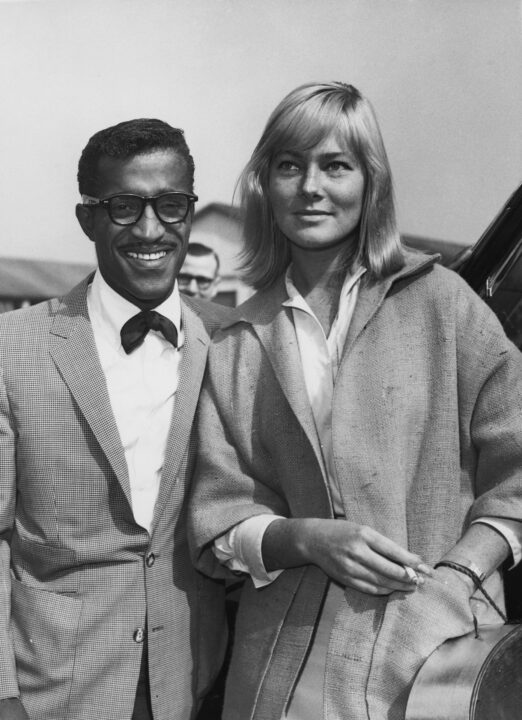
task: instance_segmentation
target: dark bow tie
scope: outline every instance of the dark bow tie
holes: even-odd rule
[[[120,333],[122,346],[127,354],[129,354],[143,343],[145,337],[150,329],[161,332],[168,341],[176,348],[178,339],[176,327],[170,320],[161,314],[153,310],[147,310],[139,313],[129,319],[123,326]]]

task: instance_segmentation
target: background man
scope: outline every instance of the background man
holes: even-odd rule
[[[64,297],[0,317],[0,459],[2,475],[0,502],[0,720],[27,718],[42,720],[189,720],[215,676],[222,658],[224,635],[222,587],[194,572],[189,561],[185,536],[184,495],[195,457],[191,428],[209,341],[207,330],[217,325],[224,309],[211,305],[203,310],[190,297],[180,300],[176,280],[187,250],[194,204],[193,185],[194,164],[182,132],[158,120],[132,120],[101,131],[91,138],[80,159],[78,176],[83,202],[75,210],[83,231],[95,245],[99,269]]]
[[[193,297],[198,297],[210,300],[216,295],[220,278],[219,275],[219,258],[216,252],[212,249],[203,244],[194,242],[189,244],[185,261],[178,278],[180,288],[183,293]]]

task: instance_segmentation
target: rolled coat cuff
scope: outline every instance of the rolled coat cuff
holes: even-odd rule
[[[262,559],[262,542],[265,531],[274,520],[286,518],[282,516],[267,514],[262,514],[247,519],[238,524],[226,533],[215,539],[212,548],[217,559],[229,569],[234,572],[248,573],[251,577],[255,587],[260,588],[270,584],[281,574],[282,570],[267,572]]]
[[[482,517],[475,520],[470,524],[480,523],[490,526],[502,535],[510,547],[513,559],[510,569],[514,568],[518,564],[522,558],[522,521],[497,517]]]

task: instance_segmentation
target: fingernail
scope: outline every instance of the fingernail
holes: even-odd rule
[[[416,570],[426,575],[431,576],[433,575],[433,570],[427,565],[423,563],[419,563],[421,564],[417,565]]]

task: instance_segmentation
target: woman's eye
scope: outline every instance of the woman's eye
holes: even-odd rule
[[[284,173],[290,173],[297,172],[299,169],[296,163],[290,160],[283,160],[278,163],[277,168],[280,171]]]
[[[333,173],[339,173],[351,170],[351,168],[349,164],[343,161],[332,161],[328,163],[327,170]]]

